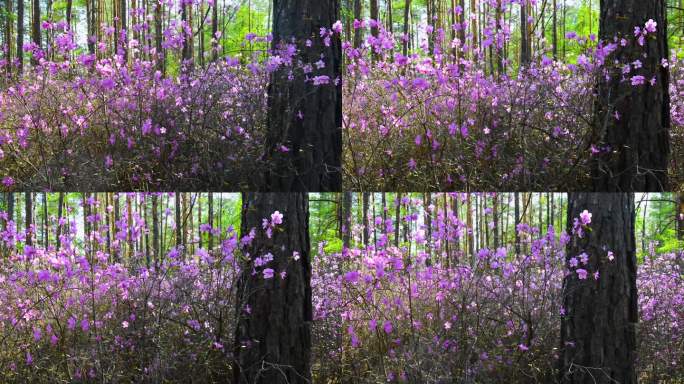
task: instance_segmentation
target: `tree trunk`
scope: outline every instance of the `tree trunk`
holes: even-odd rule
[[[401,193],[396,193],[395,208],[396,209],[395,216],[395,247],[399,247],[400,240],[400,236],[401,214]]]
[[[18,69],[20,73],[23,71],[24,53],[23,55],[24,35],[24,0],[17,0],[17,37],[16,41],[17,45],[17,49]]]
[[[41,49],[41,34],[40,30],[41,26],[41,17],[40,4],[39,0],[32,0],[32,42],[36,45],[37,49]],[[32,64],[37,65],[39,60],[36,59],[35,54],[32,57]]]
[[[121,27],[120,44],[124,61],[127,62],[128,55],[127,42],[128,39],[127,34],[127,15],[126,4],[127,0],[120,0],[120,23]]]
[[[378,6],[378,1],[376,0],[370,0],[370,18],[373,20],[378,21],[378,16],[379,11]],[[376,23],[376,26],[371,26],[371,35],[374,37],[378,37],[379,31],[379,29]]]
[[[362,239],[364,246],[368,246],[369,242],[368,214],[369,206],[369,192],[362,192],[362,215],[363,235],[363,239]]]
[[[676,217],[677,225],[677,237],[680,241],[684,239],[684,192],[680,192],[678,195],[677,213],[677,219]]]
[[[234,351],[234,383],[257,384],[263,383],[302,384],[311,382],[311,324],[312,318],[310,244],[308,226],[308,197],[304,193],[244,193],[243,198],[241,232],[244,236],[255,227],[257,235],[246,248],[247,254],[256,257],[271,253],[274,259],[263,267],[254,265],[254,259],[244,260],[243,271],[237,283],[237,324]],[[275,210],[283,213],[283,222],[269,239],[262,229],[262,220],[270,217]],[[266,280],[263,271],[266,267],[274,270],[274,276]],[[296,261],[292,256],[295,251],[300,254]],[[279,273],[283,271],[287,273],[284,279]],[[257,273],[251,273],[256,267]]]
[[[521,253],[520,238],[517,226],[521,223],[520,210],[519,193],[515,191],[514,196],[514,228],[513,228],[515,236],[515,250],[517,256]]]
[[[559,380],[564,383],[615,383],[628,384],[638,382],[635,371],[636,345],[635,329],[638,321],[636,277],[637,265],[635,248],[634,219],[634,196],[630,194],[610,194],[570,193],[567,219],[568,231],[572,230],[573,222],[585,209],[592,213],[590,231],[585,229],[583,238],[574,237],[567,246],[566,262],[584,252],[589,255],[588,263],[572,267],[564,279],[563,288],[563,308],[565,313],[561,318],[561,336],[559,368]],[[586,279],[579,279],[578,268],[587,270]],[[613,252],[614,260],[608,260],[607,251]],[[594,276],[594,272],[600,272],[597,280]]]
[[[339,0],[322,1],[318,0],[274,0],[273,48],[278,48],[282,42],[295,38],[300,49],[299,59],[305,62],[315,62],[323,58],[327,66],[312,73],[308,77],[327,76],[329,84],[314,85],[311,80],[305,82],[305,75],[299,71],[290,79],[290,68],[283,67],[272,74],[268,90],[268,128],[266,145],[272,166],[266,173],[265,189],[273,191],[337,191],[341,189],[341,136],[342,118],[341,73],[341,43],[339,33],[331,37],[329,46],[325,46],[320,35],[321,27],[329,28],[339,19]],[[306,39],[312,39],[311,47],[305,47]]]
[[[180,193],[176,191],[175,196],[175,239],[176,249],[179,250],[182,244],[182,229],[181,208]]]
[[[603,154],[594,157],[592,164],[593,189],[598,192],[623,191],[653,192],[667,190],[669,186],[667,172],[670,151],[669,138],[670,122],[669,73],[667,68],[661,66],[661,60],[668,59],[665,0],[644,1],[640,0],[603,0],[601,4],[599,39],[612,41],[615,36],[622,36],[630,41],[626,47],[619,45],[606,62],[619,61],[622,65],[614,65],[610,76],[599,76],[598,91],[594,119],[597,146],[609,148]],[[632,85],[632,80],[623,81],[622,64],[635,62],[638,58],[644,67],[634,71],[629,75],[633,80],[636,75],[645,76],[645,85]],[[637,42],[633,32],[636,26],[643,27],[648,19],[653,19],[657,24],[656,32],[648,35],[642,48]],[[655,85],[648,84],[655,77]]]
[[[405,0],[404,11],[404,19],[403,32],[404,36],[403,43],[403,54],[404,56],[408,55],[409,30],[410,21],[409,18],[411,4],[411,0]]]
[[[5,49],[4,54],[8,64],[6,67],[7,75],[11,74],[12,62],[12,24],[12,18],[9,16],[13,13],[12,0],[5,0],[5,7],[6,11],[5,16],[5,26],[4,47]]]
[[[521,9],[520,13],[521,17],[521,50],[520,67],[526,66],[531,60],[531,56],[529,44],[527,14],[527,0],[523,0],[521,3]]]
[[[342,205],[342,228],[341,226],[343,245],[344,249],[348,249],[350,245],[351,235],[351,219],[352,197],[352,192],[344,192],[342,198],[343,198]]]
[[[552,15],[552,49],[554,61],[558,59],[558,49],[557,45],[558,41],[557,32],[557,0],[553,0],[553,5],[552,3],[553,8]]]
[[[43,239],[44,249],[48,250],[49,244],[49,232],[48,209],[48,200],[47,193],[43,191],[42,195],[43,201]]]
[[[359,48],[363,41],[363,28],[355,28],[353,34],[354,38],[353,39],[353,48]],[[353,14],[354,20],[362,20],[362,0],[354,0],[354,5]]]
[[[64,199],[64,192],[59,192],[58,201],[57,217],[56,240],[56,250],[59,251],[61,246],[61,234],[62,226],[60,222],[63,215]]]
[[[217,61],[219,54],[219,39],[217,35],[218,31],[218,1],[215,0],[214,5],[212,5],[212,55],[213,61]]]
[[[163,10],[163,5],[159,2],[155,2],[155,46],[157,69],[165,76],[165,56],[162,44],[163,34],[162,20]]]
[[[212,250],[214,245],[213,240],[213,227],[214,223],[213,220],[214,212],[213,197],[213,193],[209,191],[208,196],[208,221],[207,219],[208,224],[211,229],[208,235],[208,250]]]
[[[33,244],[32,239],[32,235],[33,213],[33,207],[32,192],[25,192],[25,224],[26,242],[25,240],[26,245],[30,246]]]

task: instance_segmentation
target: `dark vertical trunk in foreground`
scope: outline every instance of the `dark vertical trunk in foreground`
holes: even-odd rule
[[[568,273],[563,282],[563,307],[566,313],[561,317],[560,379],[562,383],[615,383],[628,384],[637,382],[635,370],[636,346],[635,329],[638,321],[636,277],[637,265],[636,261],[634,225],[635,218],[633,194],[609,194],[571,193],[569,197],[568,214],[568,230],[572,229],[573,219],[579,217],[583,210],[587,210],[593,215],[590,226],[582,238],[573,237],[567,248]],[[590,256],[587,265],[581,263],[576,267],[570,267],[569,259],[578,256],[584,252]],[[579,279],[578,268],[587,270],[586,279]],[[614,256],[612,262],[608,256],[610,250]],[[594,275],[597,270],[600,274],[597,280]]]
[[[630,42],[627,46],[618,48],[606,61],[618,60],[620,64],[615,66],[607,80],[605,76],[599,77],[597,102],[595,116],[595,128],[597,144],[609,148],[600,156],[595,157],[592,169],[595,192],[622,191],[663,191],[669,188],[667,173],[669,153],[670,103],[668,90],[669,84],[669,71],[661,65],[661,59],[667,59],[669,54],[666,33],[666,13],[665,0],[603,0],[601,4],[600,29],[600,39],[613,41],[614,36],[623,37]],[[634,36],[635,27],[643,28],[649,18],[657,22],[657,32],[648,34],[642,48]],[[642,68],[632,70],[623,82],[622,67],[638,59],[644,64]],[[642,85],[632,85],[633,76],[644,76],[646,82]],[[655,77],[655,85],[648,83]]]
[[[308,227],[308,198],[306,194],[296,193],[244,193],[243,197],[241,233],[244,237],[255,227],[257,235],[246,249],[249,256],[242,264],[242,273],[237,284],[237,325],[235,341],[234,383],[257,384],[265,383],[285,384],[310,383],[311,327],[312,318],[310,246]],[[270,219],[274,210],[283,213],[283,223],[276,228],[271,239],[261,230],[264,217]],[[273,260],[264,266],[254,266],[253,259],[268,253],[273,254]],[[274,277],[265,280],[263,272],[266,267],[274,270]],[[299,259],[295,260],[292,255],[295,251],[299,253]],[[280,274],[281,270],[287,273],[284,279]]]
[[[273,45],[278,48],[283,41],[290,42],[293,36],[300,50],[299,59],[312,64],[322,59],[326,67],[315,70],[306,77],[301,69],[295,70],[293,78],[289,80],[291,67],[282,67],[272,74],[268,92],[268,117],[267,150],[272,167],[266,172],[264,189],[271,191],[339,191],[341,187],[341,128],[342,124],[341,65],[341,45],[339,33],[330,39],[330,46],[326,46],[320,36],[320,28],[330,29],[339,17],[339,0],[274,0]],[[329,84],[314,85],[312,78],[328,76]],[[311,47],[306,47],[306,40],[311,40]]]

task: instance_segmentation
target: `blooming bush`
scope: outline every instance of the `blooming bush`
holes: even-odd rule
[[[424,225],[416,214],[422,202],[405,200],[407,211],[400,219],[412,228],[410,237],[397,248],[390,242],[395,224],[392,219],[372,218],[369,226],[378,231],[376,244],[346,250],[339,254],[326,254],[321,250],[315,270],[321,278],[314,286],[314,296],[320,298],[316,305],[319,334],[326,335],[328,340],[342,340],[341,344],[325,348],[319,345],[319,379],[351,380],[362,383],[403,382],[439,383],[460,380],[472,382],[555,382],[560,336],[560,318],[563,314],[562,282],[565,273],[577,273],[580,279],[601,279],[598,275],[586,269],[587,255],[578,255],[566,262],[566,243],[591,226],[591,214],[587,212],[577,219],[573,233],[557,232],[551,226],[545,233],[522,223],[517,228],[521,241],[521,254],[516,254],[511,246],[479,249],[473,256],[454,249],[454,241],[467,233],[465,224],[451,214],[433,212],[431,241],[426,242]],[[640,322],[638,335],[639,351],[638,371],[644,380],[663,380],[682,377],[682,301],[684,297],[681,267],[684,253],[659,255],[652,254],[639,266],[638,281]],[[335,370],[329,367],[329,361],[336,361]]]
[[[113,41],[113,28],[106,26],[96,54],[83,53],[76,43],[74,33],[63,23],[48,24],[55,36],[53,45],[45,52],[29,43],[24,49],[39,61],[20,76],[0,77],[0,169],[3,175],[2,188],[8,190],[141,190],[178,189],[179,185],[188,190],[224,189],[240,190],[264,184],[262,178],[272,166],[266,155],[274,148],[266,148],[267,98],[270,76],[276,71],[284,71],[292,77],[317,87],[335,87],[340,81],[320,73],[332,58],[317,57],[315,63],[305,62],[300,51],[320,42],[283,42],[277,49],[253,52],[251,56],[222,58],[201,68],[185,61],[175,73],[165,74],[159,67],[159,60],[165,60],[153,47],[147,46],[131,49],[124,56],[122,48],[108,55],[106,49]],[[172,23],[164,33],[163,47],[167,56],[180,53],[187,30],[178,23]],[[341,32],[337,26],[321,29],[319,35],[310,37],[330,46],[333,35]],[[250,34],[245,37],[249,44],[270,45],[272,36],[258,37]],[[290,151],[288,142],[269,144],[284,152]],[[14,63],[0,62],[0,73],[5,73],[5,67]],[[129,49],[143,42],[129,41]]]
[[[203,223],[201,232],[209,232],[219,241],[213,249],[199,248],[191,254],[190,249],[172,247],[161,260],[143,259],[142,253],[124,251],[127,241],[139,241],[149,228],[138,214],[131,212],[133,225],[129,226],[126,219],[116,222],[116,238],[108,246],[105,222],[96,214],[86,218],[94,227],[84,240],[75,220],[53,221],[52,231],[56,234],[61,227],[61,246],[46,249],[28,245],[25,231],[17,231],[15,223],[2,211],[0,239],[0,351],[0,382],[14,382],[29,379],[37,382],[143,381],[186,382],[203,378],[209,382],[225,382],[233,374],[231,370],[236,307],[236,283],[245,254],[241,249],[251,243],[258,228],[240,239],[231,226],[223,231]],[[270,261],[261,257],[265,277]],[[85,203],[94,206],[100,203],[91,199]],[[282,215],[275,211],[274,216],[282,222]],[[274,219],[272,229],[280,224]]]
[[[594,35],[584,38],[568,32],[569,44],[577,44],[582,51],[575,64],[551,60],[549,51],[539,50],[529,64],[515,69],[502,55],[504,44],[510,40],[510,31],[494,27],[496,18],[488,14],[486,38],[481,46],[473,49],[471,39],[445,41],[445,32],[428,26],[420,50],[406,55],[401,53],[402,37],[395,36],[378,25],[378,37],[370,36],[359,48],[345,42],[346,74],[344,88],[344,167],[346,188],[358,190],[581,190],[590,183],[590,163],[594,157],[612,150],[597,144],[594,116],[596,79],[616,71],[622,74],[622,81],[634,87],[652,87],[655,79],[639,60],[629,63],[614,62],[612,53],[619,46],[634,44],[642,47],[656,29],[652,19],[631,38],[599,43]],[[684,130],[683,115],[681,61],[675,57],[660,64],[672,73],[671,89],[673,152],[672,172],[678,183],[682,180],[676,161],[681,160],[681,137]],[[355,22],[355,28],[365,28],[375,22]]]

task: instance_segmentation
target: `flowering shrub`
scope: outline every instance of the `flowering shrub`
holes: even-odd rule
[[[344,44],[347,80],[344,85],[344,165],[346,188],[361,190],[485,190],[581,190],[590,183],[590,163],[593,157],[612,150],[597,144],[594,116],[596,79],[616,71],[622,74],[622,81],[634,87],[653,87],[655,79],[639,60],[629,63],[616,63],[611,55],[618,46],[637,45],[641,48],[657,28],[651,20],[630,39],[624,38],[611,42],[597,42],[595,35],[585,38],[569,32],[566,38],[582,50],[575,63],[565,63],[549,58],[550,53],[540,50],[529,64],[517,69],[501,57],[504,44],[510,40],[510,30],[494,28],[496,18],[488,14],[486,38],[480,47],[473,49],[470,36],[464,41],[444,41],[445,32],[427,26],[421,50],[405,55],[401,51],[401,40],[372,21],[355,22],[356,28],[378,25],[378,37],[371,36],[357,49],[348,42]],[[660,64],[672,72],[671,98],[673,131],[673,176],[682,180],[676,163],[683,130],[681,61],[675,57]],[[489,58],[495,50],[496,60]],[[432,49],[427,40],[435,41]]]
[[[76,221],[53,222],[52,232],[63,226],[60,250],[51,245],[48,249],[27,245],[25,231],[16,231],[16,224],[1,212],[3,229],[0,233],[0,305],[0,380],[6,383],[28,379],[41,382],[66,381],[70,382],[107,381],[162,381],[185,382],[203,378],[213,383],[231,377],[232,348],[235,329],[236,287],[244,247],[251,242],[257,229],[240,239],[232,227],[222,231],[203,223],[201,231],[212,233],[220,242],[212,249],[199,248],[193,253],[181,248],[171,248],[163,259],[145,262],[137,252],[124,258],[122,250],[127,241],[138,241],[147,229],[145,222],[132,212],[134,225],[129,227],[126,220],[116,221],[116,238],[111,245],[111,254],[106,251],[106,226],[98,214],[88,217],[94,228],[89,234],[87,244],[78,232]],[[261,267],[268,270],[269,260],[265,260]],[[282,222],[282,215],[275,211],[274,216]],[[85,204],[98,205],[97,201],[91,200]],[[272,229],[279,225],[274,219]]]
[[[53,45],[45,53],[30,43],[24,48],[40,61],[18,77],[3,77],[0,81],[0,169],[3,175],[2,188],[8,190],[32,189],[71,190],[158,190],[183,188],[190,190],[229,188],[236,190],[263,184],[261,178],[271,166],[266,155],[272,148],[266,148],[267,98],[270,75],[277,70],[283,71],[317,87],[334,87],[340,81],[319,73],[331,59],[318,56],[315,63],[304,62],[299,48],[312,46],[312,42],[283,42],[278,49],[254,52],[252,56],[220,59],[204,67],[198,67],[187,61],[181,66],[177,75],[166,77],[158,67],[158,60],[165,60],[150,46],[131,49],[125,57],[120,47],[116,54],[103,54],[113,39],[112,28],[105,26],[97,55],[84,53],[76,43],[74,33],[62,22],[48,25],[55,36]],[[163,47],[168,55],[181,52],[185,30],[179,23],[172,23],[164,34]],[[330,46],[332,37],[340,28],[322,28],[317,39]],[[272,36],[258,37],[251,34],[245,37],[248,43],[270,44]],[[288,152],[290,143],[274,143],[280,151]],[[0,72],[4,73],[4,67],[13,63],[0,62]],[[131,40],[128,47],[137,47],[141,42]]]
[[[333,378],[363,383],[388,382],[406,382],[437,383],[458,380],[477,382],[555,382],[562,310],[562,282],[565,273],[577,273],[580,279],[601,279],[596,273],[586,270],[587,255],[578,255],[565,264],[566,243],[591,226],[591,214],[586,212],[576,220],[574,233],[557,232],[551,227],[544,233],[524,223],[518,226],[522,252],[516,255],[511,246],[479,249],[474,256],[454,250],[454,240],[466,235],[466,225],[451,214],[433,212],[431,242],[426,242],[424,225],[416,213],[421,201],[410,201],[401,219],[412,227],[409,238],[397,248],[387,240],[393,236],[394,220],[375,217],[369,225],[377,232],[377,242],[366,247],[348,249],[339,254],[326,254],[321,250],[314,269],[320,278],[314,286],[318,327],[317,332],[331,340],[342,340],[340,345],[319,346],[320,381]],[[684,253],[660,255],[651,254],[638,270],[638,288],[640,296],[639,355],[638,371],[643,379],[663,380],[681,377],[682,299],[681,261]],[[328,366],[331,360],[341,365],[335,370]]]

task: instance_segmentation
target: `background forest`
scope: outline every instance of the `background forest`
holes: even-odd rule
[[[684,130],[684,84],[681,61],[684,56],[684,8],[679,0],[661,0],[650,2],[579,0],[400,0],[346,0],[343,12],[345,36],[344,171],[347,190],[424,190],[521,190],[669,191],[682,185],[681,167]],[[600,26],[601,6],[606,14]]]
[[[603,282],[618,281],[633,254],[638,297],[638,328],[633,356],[623,359],[640,379],[675,383],[682,375],[682,252],[684,236],[684,197],[673,194],[638,194],[627,199],[625,222],[610,200],[599,202],[606,212],[586,210],[580,196],[544,193],[407,194],[403,193],[282,194],[156,193],[7,193],[2,196],[0,244],[0,369],[3,381],[85,381],[256,382],[288,378],[288,382],[442,382],[457,378],[481,382],[554,382],[566,368],[559,361],[568,342],[566,317],[587,307],[569,300],[577,297],[567,284],[585,284],[596,292],[606,288]],[[571,366],[569,372],[600,374],[609,368]],[[588,322],[571,332],[599,332]],[[606,236],[623,233],[626,244]],[[622,303],[604,304],[612,312]],[[287,346],[274,353],[270,345]],[[617,195],[587,195],[602,199]],[[596,298],[590,307],[603,306]]]

